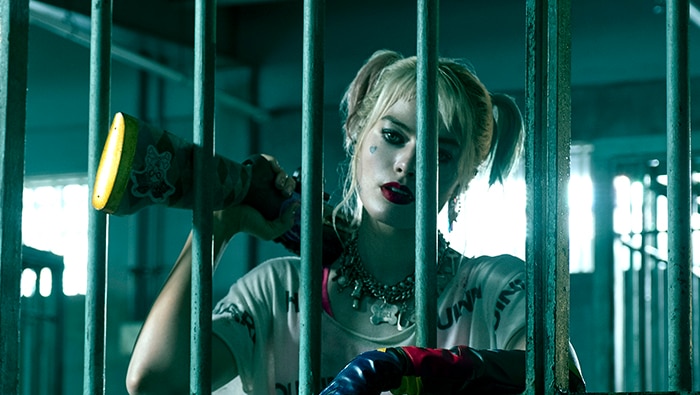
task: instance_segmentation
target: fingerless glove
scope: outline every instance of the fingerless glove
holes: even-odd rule
[[[389,348],[365,352],[353,359],[320,395],[347,395],[354,394],[375,395],[385,391],[391,391],[395,394],[452,394],[485,393],[513,394],[523,392],[525,385],[525,351],[478,351],[465,346],[460,346],[449,350],[412,347]]]

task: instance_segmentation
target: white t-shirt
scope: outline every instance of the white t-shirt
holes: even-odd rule
[[[216,394],[236,394],[244,392],[251,394],[297,395],[298,391],[299,312],[300,260],[297,256],[269,260],[258,266],[232,285],[227,295],[215,306],[213,316],[213,332],[227,344],[235,358],[240,376]],[[526,327],[524,262],[508,254],[503,256],[452,259],[454,277],[445,284],[438,300],[437,336],[439,348],[450,348],[457,345],[465,345],[478,349],[510,349],[524,339]],[[324,387],[355,356],[365,351],[385,347],[415,344],[415,324],[389,337],[370,337],[344,328],[324,311],[322,315],[322,341],[321,382]]]

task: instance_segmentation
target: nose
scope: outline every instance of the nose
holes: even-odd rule
[[[394,169],[397,174],[411,177],[415,176],[416,156],[416,149],[415,144],[410,144],[401,149],[397,154],[394,166]]]

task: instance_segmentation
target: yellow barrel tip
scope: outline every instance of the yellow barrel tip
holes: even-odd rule
[[[97,171],[94,186],[92,198],[92,204],[94,208],[98,210],[113,211],[114,209],[110,201],[122,160],[122,155],[124,143],[124,139],[125,121],[123,113],[119,112],[115,114],[107,137]]]

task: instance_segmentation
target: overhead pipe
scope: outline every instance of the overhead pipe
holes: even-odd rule
[[[691,3],[689,5],[689,20],[696,24],[699,28],[700,26],[700,10]]]
[[[90,28],[89,18],[77,13],[66,10],[37,1],[31,1],[29,5],[30,23],[87,48],[91,44],[88,32]],[[113,44],[111,48],[112,58],[126,64],[149,72],[172,81],[183,84],[188,87],[194,88],[194,79],[183,73],[137,53]],[[218,102],[247,116],[259,123],[267,122],[271,118],[269,112],[257,107],[246,101],[220,90],[215,90]]]

